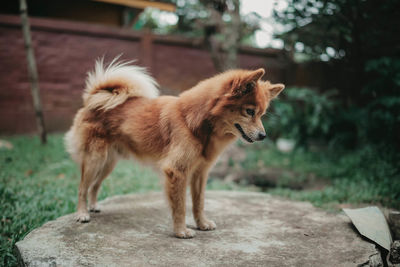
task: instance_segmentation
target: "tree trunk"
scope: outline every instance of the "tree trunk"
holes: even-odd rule
[[[239,50],[241,23],[240,12],[240,4],[239,0],[232,0],[229,8],[227,7],[223,10],[216,9],[212,2],[204,1],[203,2],[210,14],[210,16],[205,26],[206,30],[206,35],[205,40],[213,62],[217,71],[222,72],[226,70],[236,68],[238,65],[238,59],[237,55]],[[231,21],[223,21],[223,14],[229,15]]]
[[[224,23],[224,27],[222,29],[222,33],[224,37],[224,41],[222,47],[223,52],[225,56],[223,66],[224,70],[236,68],[238,65],[238,53],[241,36],[240,35],[240,30],[241,20],[239,11],[240,9],[240,4],[239,0],[232,0],[233,8],[228,11],[229,16],[230,15],[231,19],[230,23]]]
[[[34,54],[31,40],[30,27],[28,19],[27,8],[26,0],[20,0],[20,6],[21,22],[27,60],[27,64],[28,70],[31,86],[31,90],[36,120],[37,126],[42,144],[45,144],[47,140],[46,136],[46,132],[44,122],[42,108],[41,104],[39,87],[38,82],[38,76]]]

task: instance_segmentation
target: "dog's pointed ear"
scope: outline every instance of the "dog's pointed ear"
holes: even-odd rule
[[[252,71],[241,79],[231,81],[232,95],[235,97],[241,97],[254,91],[254,89],[259,79],[265,74],[265,69],[261,68],[254,71]]]
[[[265,72],[264,68],[260,68],[256,70],[251,72],[249,76],[248,75],[248,80],[251,81],[257,82],[265,73]]]
[[[268,92],[270,98],[272,99],[278,96],[285,87],[285,85],[280,83],[276,84],[272,84],[267,88]]]

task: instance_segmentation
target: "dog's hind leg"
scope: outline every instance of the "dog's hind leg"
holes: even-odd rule
[[[91,165],[86,162],[83,162],[81,166],[81,179],[79,187],[78,197],[77,214],[76,220],[83,223],[85,222],[89,222],[90,218],[90,216],[87,209],[87,197],[88,189],[90,184],[95,178],[95,171],[97,171],[89,166]]]
[[[112,171],[114,169],[117,160],[114,158],[110,159],[108,159],[106,163],[104,165],[102,170],[100,170],[96,179],[92,184],[89,189],[89,211],[92,212],[100,212],[100,210],[97,205],[97,199],[98,193],[102,183]]]
[[[107,166],[107,156],[104,150],[103,153],[99,153],[97,150],[96,153],[85,155],[81,167],[81,179],[79,187],[78,197],[77,214],[77,221],[82,222],[90,222],[90,216],[87,207],[87,199],[89,187],[97,181],[101,176],[104,172],[105,166]]]

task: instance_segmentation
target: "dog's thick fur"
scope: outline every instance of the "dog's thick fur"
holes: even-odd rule
[[[158,96],[157,83],[140,67],[114,61],[106,68],[100,59],[96,64],[94,71],[88,74],[85,91],[83,96],[84,106],[77,113],[72,126],[65,139],[68,152],[81,167],[81,179],[79,190],[77,213],[77,221],[88,222],[90,218],[86,202],[88,197],[89,211],[98,211],[96,204],[98,191],[102,182],[113,169],[118,159],[134,155],[137,159],[154,163],[162,172],[165,177],[165,190],[171,207],[175,236],[182,238],[194,237],[195,232],[187,228],[185,222],[185,193],[187,185],[190,185],[193,204],[193,214],[199,230],[213,230],[216,226],[214,222],[206,218],[204,211],[204,193],[209,169],[226,146],[241,136],[245,141],[250,142],[264,139],[265,133],[261,120],[271,99],[277,96],[284,88],[284,84],[274,84],[260,79],[264,74],[264,68],[253,71],[245,70],[231,70],[205,80],[176,97],[172,96]]]

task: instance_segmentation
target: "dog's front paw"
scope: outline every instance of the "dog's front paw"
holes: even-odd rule
[[[198,229],[203,231],[214,230],[216,227],[216,225],[214,221],[205,219],[203,220],[202,220],[198,222],[197,221],[197,225]]]
[[[91,207],[90,205],[89,211],[95,213],[99,213],[101,211],[99,207],[96,205],[92,205]]]
[[[187,228],[186,229],[178,231],[175,231],[175,235],[176,237],[185,239],[192,238],[195,236],[195,231]]]
[[[85,212],[78,212],[76,218],[76,220],[77,222],[86,223],[90,221],[90,217],[89,213]]]

